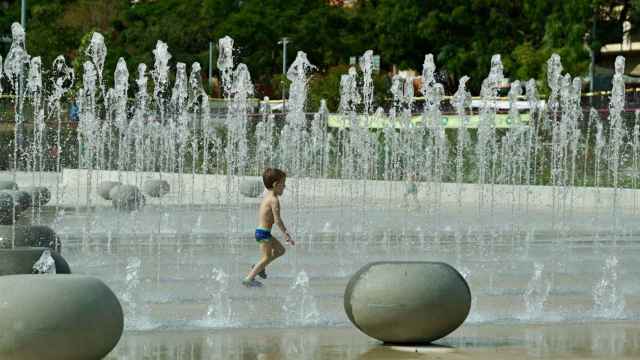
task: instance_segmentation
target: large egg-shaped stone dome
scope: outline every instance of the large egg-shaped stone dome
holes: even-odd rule
[[[345,290],[344,305],[347,315],[353,324],[364,333],[378,340],[389,343],[427,343],[443,337],[452,332],[463,323],[469,313],[471,302],[470,290],[464,278],[450,265],[440,262],[375,262],[366,265],[352,276]]]
[[[0,288],[4,290],[0,295],[0,303],[6,311],[0,311],[0,359],[15,359],[79,360],[103,358],[114,348],[122,335],[124,322],[122,308],[114,293],[100,280],[92,277],[76,275],[12,275],[0,277]]]

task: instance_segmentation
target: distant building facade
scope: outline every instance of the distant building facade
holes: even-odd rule
[[[328,2],[331,6],[344,7],[351,7],[355,5],[357,1],[358,0],[328,0]]]

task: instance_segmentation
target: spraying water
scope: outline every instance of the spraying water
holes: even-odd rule
[[[123,306],[138,319],[147,311],[164,326],[189,328],[205,317],[215,326],[301,326],[332,321],[346,323],[338,297],[349,275],[365,262],[380,260],[438,260],[464,265],[464,275],[473,283],[474,297],[471,321],[511,320],[551,321],[550,312],[563,319],[634,318],[638,310],[625,297],[637,295],[637,288],[621,275],[638,263],[631,255],[637,247],[637,213],[640,128],[624,108],[623,60],[618,61],[608,116],[580,107],[582,80],[563,73],[560,57],[554,54],[547,64],[550,95],[546,100],[537,92],[535,79],[526,82],[524,100],[521,81],[506,82],[500,56],[493,57],[478,100],[471,98],[467,77],[461,77],[452,99],[446,98],[433,56],[426,55],[421,78],[397,74],[390,81],[390,104],[375,102],[372,52],[365,51],[358,64],[341,77],[339,114],[332,114],[325,100],[317,110],[308,101],[313,59],[301,51],[287,73],[291,86],[285,114],[265,98],[257,114],[252,77],[246,65],[234,64],[232,38],[220,39],[218,64],[225,101],[210,101],[202,85],[201,65],[174,61],[165,42],[156,43],[153,64],[128,64],[119,58],[114,69],[105,69],[105,39],[94,33],[78,78],[63,57],[56,58],[51,69],[26,53],[23,30],[14,24],[12,49],[0,62],[15,103],[15,137],[4,144],[14,153],[12,175],[25,173],[21,184],[56,184],[52,204],[58,209],[22,220],[53,224],[79,272],[95,274],[120,290]],[[249,233],[255,222],[255,200],[239,195],[238,184],[268,166],[282,167],[289,173],[288,190],[282,200],[299,241],[294,267],[305,260],[305,271],[280,275],[289,289],[285,296],[269,292],[267,298],[237,292],[236,283],[255,248]],[[159,177],[171,182],[171,193],[134,213],[114,213],[110,204],[96,195],[96,184],[107,179],[140,186],[146,179]],[[65,124],[67,97],[75,86],[80,118],[77,131]],[[47,148],[55,145],[63,155],[56,158],[55,173],[42,171]],[[571,299],[594,304],[593,311],[557,308]],[[620,262],[595,272],[586,264],[605,262],[603,249]],[[417,207],[408,209],[401,199],[415,185]],[[515,295],[524,307],[500,307]],[[154,274],[155,283],[143,282],[142,270]],[[113,84],[105,84],[103,72],[113,71]],[[194,286],[206,272],[206,286]],[[510,90],[506,100],[499,97],[507,86]],[[156,291],[170,294],[157,301]],[[237,304],[249,312],[231,311]],[[58,127],[48,137],[47,126]],[[139,330],[140,322],[126,325]]]
[[[526,315],[530,318],[537,318],[543,314],[544,306],[548,299],[552,284],[550,279],[543,275],[544,265],[540,263],[534,263],[534,274],[528,283],[526,291],[524,295],[524,299],[527,311]]]
[[[282,309],[285,313],[286,321],[289,326],[296,325],[306,325],[306,326],[318,324],[320,316],[316,302],[310,290],[309,278],[305,270],[298,273],[294,283],[291,286],[286,297],[285,302],[282,306]]]
[[[593,288],[593,309],[594,315],[599,317],[612,319],[621,318],[625,309],[625,299],[621,288],[619,288],[618,271],[618,266],[619,262],[616,256],[609,256],[602,268],[602,278],[597,282]]]

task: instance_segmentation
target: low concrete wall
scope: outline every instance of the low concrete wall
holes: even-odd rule
[[[145,172],[93,171],[81,169],[64,169],[62,176],[52,173],[44,173],[37,177],[27,173],[19,173],[18,181],[19,186],[32,185],[48,186],[52,199],[49,205],[73,206],[112,206],[111,202],[98,196],[97,185],[104,181],[117,181],[142,188],[145,181],[152,179],[163,179],[169,183],[171,192],[161,198],[149,199],[149,204],[177,205],[193,204],[198,205],[234,203],[249,204],[257,203],[259,199],[248,198],[239,194],[239,186],[244,180],[261,181],[259,176],[231,177],[220,175],[188,174]],[[424,204],[441,204],[447,206],[457,206],[458,201],[465,206],[480,206],[487,207],[492,204],[498,207],[525,206],[540,209],[562,208],[573,209],[612,208],[615,200],[617,208],[640,208],[640,190],[626,189],[615,191],[611,188],[571,187],[492,185],[417,182],[417,200]],[[301,178],[289,177],[282,201],[286,203],[299,203],[305,206],[359,206],[366,198],[366,204],[384,206],[402,204],[407,194],[407,183],[400,181],[374,181]],[[411,194],[406,199],[412,201]],[[4,177],[10,174],[5,172]]]

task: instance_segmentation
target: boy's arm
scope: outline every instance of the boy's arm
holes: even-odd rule
[[[275,223],[283,233],[285,237],[285,241],[292,244],[294,243],[284,224],[280,215],[280,207],[279,200],[276,196],[272,201],[272,209],[274,221]]]

